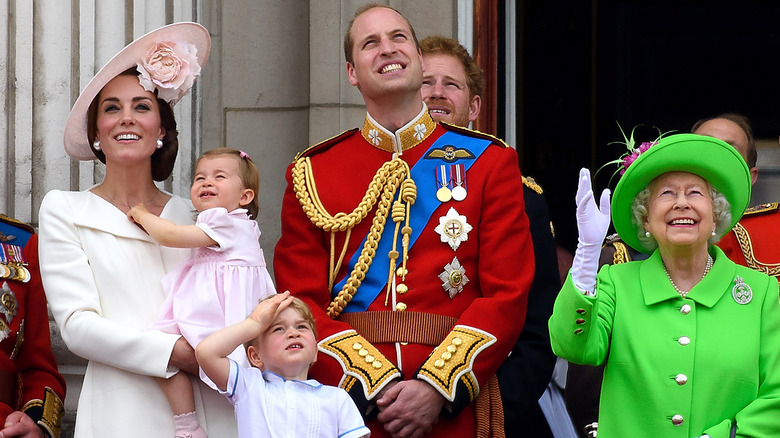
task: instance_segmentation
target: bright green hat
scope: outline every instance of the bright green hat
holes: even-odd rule
[[[731,207],[731,225],[724,230],[729,231],[741,217],[748,205],[751,193],[751,181],[749,169],[745,161],[734,147],[716,138],[694,134],[678,134],[663,138],[640,155],[627,168],[618,183],[613,195],[611,206],[612,220],[616,230],[622,239],[633,248],[644,253],[650,253],[651,249],[644,247],[639,238],[640,229],[632,220],[631,204],[634,198],[657,177],[670,171],[683,171],[698,175],[709,182],[716,190],[725,196]]]

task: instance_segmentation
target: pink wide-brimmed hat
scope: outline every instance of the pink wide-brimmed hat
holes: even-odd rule
[[[82,91],[72,108],[65,127],[64,144],[66,152],[72,157],[79,160],[92,160],[97,158],[90,146],[87,133],[88,109],[93,100],[108,82],[129,68],[136,67],[140,73],[139,82],[148,91],[157,91],[157,96],[172,105],[188,93],[208,57],[210,49],[210,36],[206,28],[195,22],[182,22],[168,25],[149,32],[129,44],[104,65]]]

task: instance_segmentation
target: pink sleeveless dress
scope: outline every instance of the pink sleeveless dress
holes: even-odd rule
[[[183,335],[193,348],[208,335],[220,329],[245,319],[260,300],[276,291],[266,267],[264,256],[258,241],[261,234],[257,223],[249,218],[246,209],[239,209],[229,212],[223,208],[213,208],[200,212],[195,224],[216,242],[218,246],[195,248],[190,258],[166,275],[162,280],[166,296],[158,321],[151,327],[165,332]],[[240,364],[249,366],[243,348],[239,347],[229,356]]]

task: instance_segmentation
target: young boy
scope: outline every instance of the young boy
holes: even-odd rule
[[[350,438],[368,437],[369,432],[352,400],[343,389],[323,385],[314,380],[307,380],[309,366],[316,360],[317,348],[315,324],[307,304],[285,292],[265,298],[255,308],[247,319],[218,331],[204,339],[196,348],[196,354],[200,367],[234,405],[240,438],[280,436]],[[245,347],[251,368],[242,368],[227,356],[242,343]]]

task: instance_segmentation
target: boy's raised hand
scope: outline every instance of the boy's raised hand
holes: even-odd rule
[[[261,301],[253,310],[249,316],[250,319],[258,323],[261,330],[264,330],[273,323],[273,322],[284,309],[289,306],[292,301],[292,297],[289,291],[285,291],[285,292],[277,294],[270,298]]]

